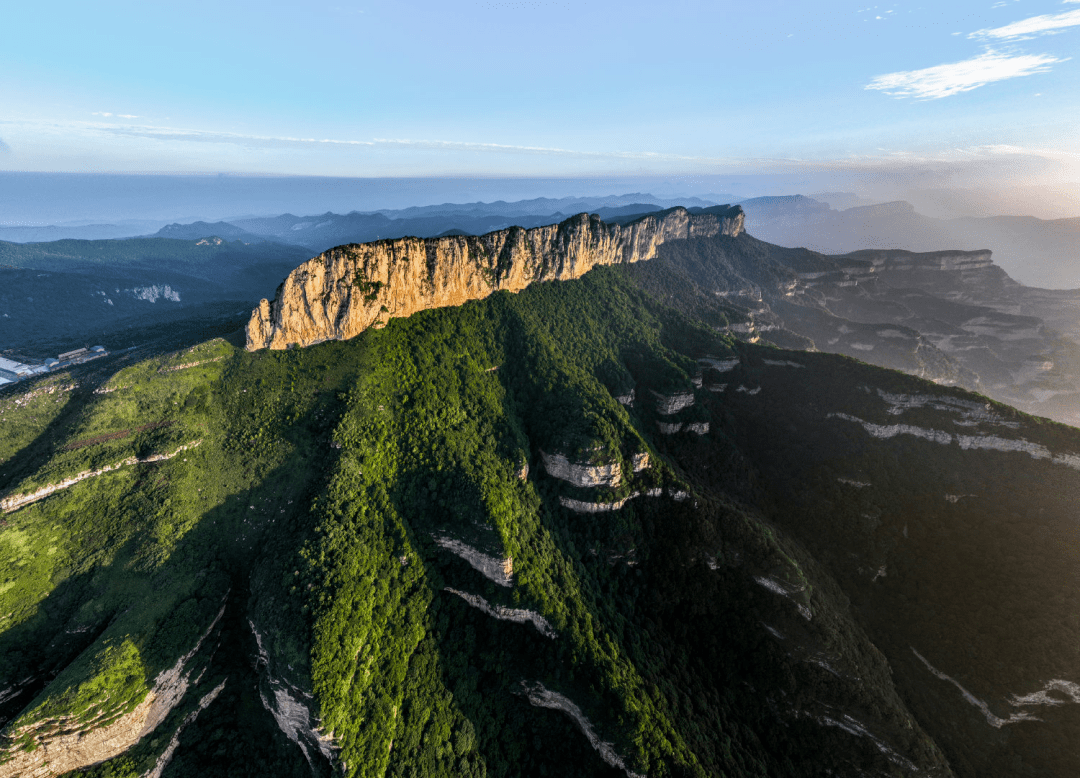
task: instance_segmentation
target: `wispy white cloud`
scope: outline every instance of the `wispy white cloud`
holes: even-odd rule
[[[139,137],[158,140],[238,145],[250,148],[311,148],[402,149],[464,151],[499,154],[544,155],[581,159],[650,161],[712,165],[774,172],[789,169],[825,170],[867,167],[914,166],[929,167],[981,160],[1016,158],[1052,160],[1054,165],[1068,163],[1080,170],[1080,154],[1058,150],[1050,151],[999,144],[945,150],[932,153],[881,149],[878,155],[847,155],[840,159],[812,159],[797,157],[728,157],[687,155],[647,151],[593,151],[551,147],[475,142],[392,138],[348,139],[314,138],[245,134],[152,126],[102,123],[76,123],[80,129],[126,137]]]
[[[647,151],[591,151],[552,147],[442,140],[378,138],[358,140],[255,135],[149,126],[112,125],[100,124],[90,128],[111,134],[160,140],[202,143],[233,144],[251,148],[330,147],[406,148],[428,150],[462,151],[589,158],[695,162],[720,162],[720,158],[681,155]]]
[[[812,179],[819,191],[852,191],[845,182],[859,179],[890,189],[898,200],[903,186],[916,189],[963,185],[969,188],[1008,180],[1068,182],[1080,180],[1080,144],[1052,142],[1052,150],[1003,145],[936,148],[931,139],[915,148],[900,146],[832,156],[722,156],[712,152],[592,151],[571,148],[397,138],[344,139],[232,133],[113,121],[31,121],[0,117],[0,132],[14,148],[12,155],[0,155],[0,167],[11,166],[11,160],[33,160],[37,148],[76,150],[100,168],[116,172],[186,173],[231,172],[351,176],[502,176],[599,175],[650,174],[699,176],[710,174],[789,176],[793,187],[807,187]],[[1076,215],[1063,206],[1044,218]],[[140,163],[151,159],[153,167]]]
[[[178,141],[198,143],[242,145],[251,148],[290,147],[319,144],[338,146],[375,146],[373,141],[307,138],[280,136],[270,136],[154,126],[139,126],[96,124],[87,128],[111,134],[165,141]]]
[[[142,118],[138,115],[124,114],[114,114],[110,112],[104,112],[94,111],[91,115],[106,117],[113,117],[127,119],[131,119]]]
[[[994,40],[1014,40],[1032,38],[1039,35],[1050,34],[1061,32],[1068,28],[1080,25],[1080,10],[1053,14],[1048,14],[1031,17],[1001,27],[984,29],[970,33],[967,37],[971,39]]]
[[[877,90],[896,97],[913,97],[919,99],[938,99],[973,90],[991,83],[1049,71],[1051,65],[1065,60],[1046,54],[1007,54],[990,51],[971,59],[917,70],[896,72],[875,77],[865,88],[869,90]]]

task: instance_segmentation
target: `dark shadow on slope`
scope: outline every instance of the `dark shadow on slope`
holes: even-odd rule
[[[667,315],[661,341],[675,352],[665,354],[657,344],[636,344],[625,367],[614,370],[606,361],[598,364],[598,378],[629,372],[636,383],[639,397],[630,413],[632,423],[681,472],[680,451],[690,444],[691,462],[717,472],[718,494],[703,505],[663,498],[638,498],[616,514],[570,514],[557,501],[567,489],[536,467],[532,476],[544,501],[543,522],[585,589],[588,606],[651,687],[664,695],[667,714],[708,771],[738,770],[737,774],[819,775],[825,767],[850,776],[870,767],[891,775],[896,767],[871,741],[815,721],[809,709],[823,716],[834,708],[852,710],[894,693],[886,676],[882,688],[852,697],[851,683],[832,682],[825,672],[804,664],[821,635],[809,633],[802,638],[804,656],[792,658],[761,626],[762,618],[785,625],[794,636],[801,627],[793,607],[786,609],[751,578],[784,562],[777,546],[754,536],[760,520],[737,513],[731,502],[731,494],[755,502],[761,495],[752,470],[723,430],[733,431],[713,414],[722,456],[702,457],[697,435],[659,436],[648,388],[689,389],[689,375],[679,364],[718,346],[703,330]],[[515,367],[509,358],[500,373],[521,427],[533,435],[551,436],[551,426],[582,405],[572,397],[552,396],[552,389],[583,389],[588,383],[553,380],[530,363]],[[519,358],[537,354],[537,337],[518,333],[524,322],[516,321],[506,329],[511,340],[506,352]],[[627,537],[639,552],[634,566],[603,544],[617,540],[630,526]],[[619,723],[605,720],[597,716],[597,730],[619,741]],[[545,358],[557,361],[557,348],[575,349],[575,340],[563,338]],[[727,558],[714,570],[706,561],[719,550]],[[854,653],[869,649],[864,636],[849,649]],[[635,604],[629,612],[612,607],[616,602]],[[919,757],[932,763],[938,757],[920,750]],[[589,332],[580,332],[579,338],[590,343]],[[597,701],[587,689],[582,699]]]
[[[455,553],[439,547],[435,538],[452,538],[497,561],[505,555],[499,534],[490,524],[479,489],[459,467],[440,471],[412,470],[398,477],[390,494],[398,514],[407,518],[403,527],[409,546],[421,556],[435,599],[428,634],[411,657],[405,679],[404,702],[394,736],[394,753],[403,753],[428,776],[446,773],[478,774],[481,762],[488,776],[621,776],[625,774],[604,762],[575,723],[564,712],[531,706],[524,693],[525,685],[539,681],[589,708],[592,691],[586,678],[575,679],[564,642],[541,635],[532,624],[501,621],[472,606],[447,588],[482,598],[492,607],[529,607],[514,604],[508,588],[496,584]],[[437,717],[453,715],[422,703],[435,680],[452,694],[452,703],[468,721],[455,736],[457,765],[424,749],[425,735],[447,724]],[[389,774],[397,776],[403,764],[391,760]]]
[[[1080,477],[1068,467],[1016,451],[962,449],[952,436],[969,436],[974,440],[1025,440],[1056,453],[1077,451],[1080,442],[1074,430],[986,404],[985,399],[829,355],[795,355],[808,366],[802,371],[751,364],[747,372],[762,389],[761,395],[728,397],[740,445],[761,471],[776,523],[797,537],[830,571],[850,599],[858,620],[889,659],[906,702],[944,749],[959,775],[1074,775],[1080,707],[1059,696],[1057,704],[1014,706],[1009,699],[1038,693],[1050,679],[1072,680],[1076,622],[1071,593],[1077,582],[1076,546],[1062,540],[1073,532]],[[908,433],[877,440],[857,423],[827,416],[840,410],[879,425],[908,425],[911,430],[941,430],[946,442],[933,442]],[[1024,712],[1042,719],[995,726],[991,718],[915,655],[916,650],[938,671],[953,678],[1000,720]],[[1000,420],[975,424],[950,408],[948,402],[966,401]],[[938,405],[917,402],[901,413],[890,413],[878,389],[900,398],[934,397]],[[687,468],[699,480],[707,475],[688,459]]]
[[[256,778],[330,778],[331,765],[316,752],[309,762],[297,746],[283,734],[274,718],[265,708],[264,700],[274,698],[267,691],[256,640],[249,624],[248,603],[251,593],[247,586],[251,576],[239,575],[233,578],[243,588],[233,592],[223,620],[221,638],[213,659],[212,672],[199,686],[203,690],[225,683],[220,695],[180,733],[178,747],[162,774],[163,778],[233,777]],[[174,719],[181,721],[187,710],[177,709]]]
[[[588,713],[596,694],[585,677],[575,678],[564,640],[544,638],[530,625],[499,621],[467,604],[464,600],[446,591],[438,595],[438,617],[434,640],[444,686],[453,694],[453,702],[473,725],[490,775],[558,776],[624,776],[623,771],[606,764],[573,720],[563,711],[531,706],[524,694],[523,684],[543,683],[546,688],[563,694]],[[612,735],[593,717],[592,723],[599,737],[609,741]]]
[[[0,493],[5,493],[13,486],[36,472],[57,452],[66,432],[77,426],[87,413],[87,405],[93,402],[94,390],[105,384],[114,372],[126,364],[122,355],[111,356],[82,366],[48,378],[11,384],[2,395],[6,398],[36,391],[47,383],[57,382],[62,386],[76,384],[63,409],[30,442],[4,462],[0,474]]]
[[[100,615],[91,623],[71,624],[76,611],[89,599],[87,593],[92,591],[96,572],[84,572],[66,579],[55,588],[30,618],[0,633],[0,689],[9,690],[0,706],[0,730],[17,716],[60,672],[86,649],[95,644],[116,616],[115,610]],[[133,543],[129,543],[116,554],[119,559],[128,561]]]

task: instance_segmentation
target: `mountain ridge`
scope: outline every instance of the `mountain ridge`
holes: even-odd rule
[[[72,382],[51,375],[2,400],[0,488],[13,497],[70,483],[5,515],[0,531],[0,562],[15,573],[0,587],[1,762],[43,769],[87,760],[70,748],[71,735],[130,718],[129,735],[90,776],[442,776],[785,776],[1022,778],[1076,774],[1080,694],[1074,697],[1076,546],[1070,542],[1080,484],[1080,433],[969,393],[838,355],[776,349],[769,341],[784,331],[754,324],[734,337],[740,309],[795,297],[837,305],[848,281],[876,275],[872,261],[769,246],[741,235],[666,240],[650,261],[603,265],[557,284],[534,283],[453,307],[429,308],[315,347],[250,352],[219,339],[135,364],[106,356]],[[987,268],[921,271],[907,254],[904,284],[1003,274]],[[142,738],[140,703],[167,696],[176,705]],[[185,657],[183,691],[156,681]],[[691,318],[667,302],[710,301]],[[586,216],[583,234],[612,235]]]
[[[958,384],[1029,411],[1070,423],[1080,422],[1079,394],[1069,376],[1080,376],[1080,331],[1073,313],[1077,294],[1023,287],[997,265],[990,249],[917,251],[872,247],[834,256],[762,242],[734,224],[709,236],[656,226],[671,219],[708,219],[729,212],[722,206],[709,209],[676,209],[650,214],[615,214],[597,222],[597,215],[573,217],[557,227],[505,230],[479,237],[463,236],[433,240],[406,239],[340,247],[308,261],[290,273],[272,301],[265,300],[253,312],[246,329],[248,349],[279,348],[353,337],[365,328],[430,307],[460,304],[503,288],[516,292],[532,281],[572,278],[596,264],[624,261],[643,269],[640,259],[660,258],[638,276],[653,276],[649,291],[692,316],[711,315],[714,326],[749,341],[764,339],[781,347],[833,351],[950,385]],[[663,238],[645,251],[617,258],[600,234],[626,228],[655,232]],[[560,231],[594,230],[593,247],[568,264],[563,249],[547,241]],[[783,212],[794,206],[831,214],[827,206],[800,196],[768,199]],[[859,208],[907,211],[905,203]],[[525,251],[531,236],[548,236]],[[505,242],[516,234],[517,248]]]
[[[1033,216],[996,216],[943,218],[926,216],[905,200],[835,210],[825,203],[815,206],[796,198],[759,198],[743,202],[747,215],[747,229],[756,236],[771,243],[786,246],[801,246],[825,253],[840,254],[867,248],[898,249],[925,252],[947,246],[967,250],[988,247],[993,250],[998,264],[1020,282],[1031,286],[1074,289],[1080,287],[1080,275],[1077,271],[1080,218],[1041,219]]]
[[[653,258],[658,246],[667,241],[694,237],[735,236],[742,232],[743,212],[739,206],[720,206],[691,212],[681,207],[637,218],[625,224],[607,224],[598,217],[580,214],[555,225],[530,229],[510,228],[479,237],[453,236],[425,240],[408,238],[340,247],[310,260],[288,275],[272,302],[264,299],[254,311],[246,328],[247,350],[308,345],[330,339],[347,339],[378,323],[428,308],[456,305],[502,290],[519,291],[535,281],[576,278],[597,265],[636,262]]]

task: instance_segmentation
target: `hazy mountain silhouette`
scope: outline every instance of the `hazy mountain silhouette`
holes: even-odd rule
[[[922,215],[909,203],[902,201],[835,210],[802,195],[779,198],[757,198],[741,202],[747,213],[747,230],[765,241],[785,246],[799,246],[834,254],[869,248],[894,248],[925,252],[947,248],[965,250],[992,249],[996,261],[1010,276],[1027,285],[1048,288],[1080,288],[1080,218],[1045,220],[1029,216],[999,216],[940,219]]]

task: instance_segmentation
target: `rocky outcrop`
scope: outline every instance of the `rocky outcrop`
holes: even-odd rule
[[[1065,452],[1054,453],[1046,446],[1023,439],[1014,439],[993,435],[974,434],[970,435],[956,434],[946,431],[906,424],[896,424],[884,425],[876,424],[846,413],[833,412],[828,414],[826,418],[835,418],[859,424],[869,434],[875,438],[885,440],[901,435],[906,435],[944,445],[958,444],[962,451],[977,450],[1001,452],[1019,452],[1037,460],[1044,460],[1076,470],[1080,470],[1080,454]]]
[[[654,258],[660,245],[673,240],[739,235],[743,229],[743,212],[740,206],[721,206],[691,213],[682,207],[648,215],[627,224],[606,224],[595,215],[579,214],[559,224],[529,229],[514,227],[480,236],[452,236],[425,239],[405,238],[338,247],[312,259],[292,271],[279,288],[274,301],[262,300],[247,325],[247,350],[277,349],[351,338],[370,327],[429,308],[457,306],[504,289],[516,293],[536,281],[576,279],[595,266],[638,262]]]
[[[226,356],[220,356],[204,360],[185,363],[174,366],[160,368],[158,372],[162,374],[183,370],[223,360]]]
[[[282,733],[300,748],[309,766],[320,757],[329,765],[334,765],[340,748],[332,734],[324,734],[320,728],[320,722],[314,713],[315,701],[312,694],[295,686],[283,677],[275,673],[271,657],[265,646],[263,634],[259,632],[254,622],[249,620],[249,625],[256,640],[258,652],[257,667],[260,674],[259,694],[264,709],[271,714]]]
[[[617,462],[606,464],[571,463],[566,456],[558,454],[549,455],[541,451],[541,458],[547,472],[552,477],[569,482],[575,486],[584,487],[606,486],[612,488],[618,487],[622,481],[622,471],[621,464]]]
[[[149,455],[143,458],[132,456],[118,462],[107,465],[95,470],[87,470],[56,483],[44,486],[30,493],[18,494],[12,494],[0,500],[0,510],[9,513],[27,505],[41,500],[57,491],[67,488],[86,479],[94,477],[128,466],[139,464],[152,464],[170,459],[185,451],[201,445],[202,439],[198,439],[190,443],[179,446],[175,451]]]
[[[802,596],[805,591],[805,585],[797,586],[786,582],[772,576],[755,576],[753,580],[761,586],[773,593],[790,600],[795,604],[801,616],[807,620],[812,620],[812,610],[802,601]]]
[[[704,435],[708,433],[710,428],[709,422],[697,422],[683,423],[681,422],[669,423],[657,421],[657,425],[661,434],[666,435],[672,435],[684,430],[699,435]]]
[[[199,714],[217,699],[227,683],[227,678],[201,698],[195,710],[187,715],[173,734],[166,748],[158,757],[153,767],[142,778],[160,778],[171,760],[180,743],[180,738],[185,728],[195,721]]]
[[[468,562],[472,567],[494,583],[501,586],[509,587],[513,586],[513,559],[509,557],[505,558],[495,557],[484,553],[458,540],[444,536],[432,535],[436,544]]]
[[[619,510],[630,500],[640,496],[640,492],[636,491],[619,500],[612,502],[590,502],[573,499],[561,495],[559,499],[561,505],[566,508],[577,513],[588,514],[610,512]]]
[[[711,357],[702,357],[697,360],[699,365],[709,368],[718,372],[728,372],[739,366],[740,360],[736,357],[733,358],[719,359]]]
[[[544,636],[553,639],[558,636],[556,631],[546,619],[534,611],[526,609],[512,608],[497,604],[492,605],[482,597],[455,589],[447,587],[443,590],[458,596],[471,606],[498,620],[508,621],[521,624],[530,623]]]
[[[104,711],[93,721],[81,723],[70,717],[61,717],[28,725],[8,734],[9,741],[17,742],[30,738],[34,743],[34,750],[25,750],[17,745],[0,752],[0,778],[48,778],[99,763],[123,753],[157,728],[184,697],[192,682],[192,661],[226,610],[224,604],[214,620],[189,652],[178,659],[174,665],[158,673],[144,699],[129,712],[102,726],[102,720],[109,718],[109,711]]]
[[[846,256],[856,259],[870,262],[877,272],[929,271],[948,272],[982,270],[993,267],[992,252],[988,250],[966,251],[952,250],[925,252],[914,252],[896,249],[869,249],[852,252]],[[843,271],[858,273],[866,271],[860,269],[844,267]]]
[[[652,393],[656,400],[656,405],[657,411],[660,415],[669,416],[674,414],[694,404],[694,395],[691,391],[677,392],[671,395],[666,395],[653,391]]]
[[[150,693],[140,704],[127,714],[105,726],[98,726],[93,721],[85,729],[75,726],[61,734],[41,738],[32,752],[15,748],[3,755],[9,759],[0,764],[0,777],[5,778],[49,778],[112,758],[125,751],[140,739],[146,720],[157,702],[154,693]],[[69,724],[66,720],[60,724]]]
[[[625,772],[629,778],[645,778],[645,776],[631,770],[620,755],[616,752],[612,743],[604,741],[598,736],[593,726],[578,706],[565,695],[548,689],[538,680],[532,684],[522,681],[520,687],[521,692],[532,706],[557,710],[561,711],[572,719],[589,742],[607,764]]]

